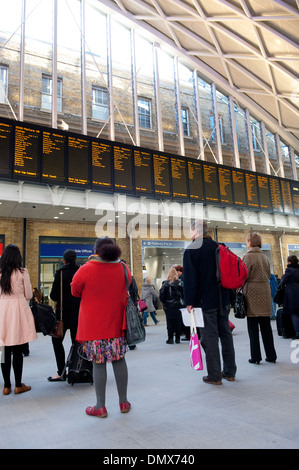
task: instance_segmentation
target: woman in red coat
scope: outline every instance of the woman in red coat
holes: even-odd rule
[[[83,349],[89,360],[93,361],[93,376],[97,402],[95,406],[86,408],[86,413],[93,416],[106,417],[105,397],[107,376],[106,366],[107,362],[112,364],[119,396],[120,409],[122,413],[130,411],[130,404],[127,399],[127,391],[128,375],[125,354],[128,349],[125,337],[126,321],[126,306],[128,297],[127,293],[124,269],[120,260],[121,250],[109,237],[98,238],[95,244],[95,253],[85,265],[81,266],[74,276],[71,286],[72,295],[81,298],[78,323],[78,327],[76,339],[83,344]],[[126,266],[128,273],[128,279],[130,284],[132,277]]]

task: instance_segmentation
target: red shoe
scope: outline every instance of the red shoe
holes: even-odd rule
[[[130,408],[131,408],[131,404],[128,402],[122,402],[124,403],[120,403],[120,409],[121,413],[125,413],[129,412]]]
[[[99,409],[95,409],[95,407],[92,407],[90,406],[86,408],[86,414],[90,415],[91,416],[96,416],[100,418],[104,418],[108,416],[108,414],[105,406]]]

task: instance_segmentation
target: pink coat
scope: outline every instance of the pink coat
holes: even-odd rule
[[[22,273],[18,270],[14,271],[11,276],[11,294],[4,294],[0,292],[0,345],[9,346],[23,344],[31,341],[37,338],[37,337],[33,315],[29,306],[29,301],[32,297],[32,291],[29,274],[26,268],[24,268]]]

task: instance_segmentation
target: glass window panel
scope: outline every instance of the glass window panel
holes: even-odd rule
[[[7,103],[7,98],[6,98],[8,90],[8,67],[6,66],[0,66],[0,103]]]
[[[105,120],[106,121],[108,119],[109,115],[109,102],[108,91],[100,88],[94,87],[92,89],[92,115],[93,119]]]
[[[150,129],[151,127],[151,104],[150,100],[142,98],[138,98],[138,106],[139,126],[142,128]]]

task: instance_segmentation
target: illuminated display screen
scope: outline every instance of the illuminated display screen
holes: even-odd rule
[[[188,197],[187,173],[186,160],[181,158],[175,157],[171,157],[171,166],[172,188],[173,198],[178,198],[187,199]]]
[[[232,177],[231,170],[226,168],[219,167],[218,170],[219,179],[220,195],[220,202],[226,205],[233,205],[234,201],[233,198],[232,181]]]
[[[245,177],[244,172],[243,172],[239,170],[232,170],[232,179],[234,198],[234,202],[235,206],[240,207],[247,207],[246,189],[245,186]]]
[[[278,178],[269,177],[270,187],[270,194],[273,212],[283,212],[283,204],[281,191],[280,182]]]
[[[284,208],[284,212],[287,214],[292,214],[293,212],[293,205],[291,191],[290,183],[288,181],[282,180],[281,181],[281,185],[282,197]]]
[[[245,177],[246,187],[248,206],[251,208],[259,209],[258,188],[257,183],[257,179],[255,174],[245,172]]]
[[[135,185],[136,193],[145,194],[153,194],[153,179],[152,174],[153,176],[152,159],[150,151],[138,150],[134,150],[134,157],[135,179]]]
[[[116,190],[127,191],[133,192],[132,169],[132,149],[118,145],[114,145],[114,185]]]
[[[80,189],[91,188],[98,191],[125,192],[134,195],[177,200],[188,201],[259,210],[276,213],[299,215],[299,182],[245,170],[218,165],[214,163],[133,146],[87,136],[2,118],[0,122],[0,179],[16,180],[55,185],[66,185]]]
[[[219,190],[218,192],[219,186],[218,181],[217,168],[216,166],[204,163],[203,166],[204,177],[205,191],[205,197],[207,202],[214,203],[219,203]]]
[[[53,182],[55,183],[60,182],[65,183],[65,147],[66,139],[64,135],[54,132],[42,131],[42,181]]]
[[[155,194],[163,196],[171,196],[170,185],[169,159],[168,155],[153,154],[154,170],[154,176]]]
[[[89,142],[86,138],[69,136],[68,139],[68,181],[71,185],[82,186],[89,186]]]
[[[8,177],[11,175],[10,164],[10,149],[12,144],[13,128],[11,124],[5,123],[0,122],[0,157],[1,155],[0,162],[0,175],[4,177]]]
[[[92,179],[92,187],[95,189],[112,190],[112,175],[111,160],[112,144],[103,142],[96,140],[92,140],[91,145]]]
[[[195,160],[191,162],[189,159],[188,164],[188,174],[190,194],[190,199],[200,202],[204,202],[203,177],[203,172],[202,163]]]
[[[13,171],[14,177],[18,179],[22,177],[29,179],[38,180],[39,176],[39,142],[40,130],[22,126],[16,125],[15,130],[14,166],[14,170]]]
[[[267,211],[271,211],[272,209],[270,194],[269,181],[267,176],[261,175],[257,175],[258,186],[260,203],[261,209]]]

